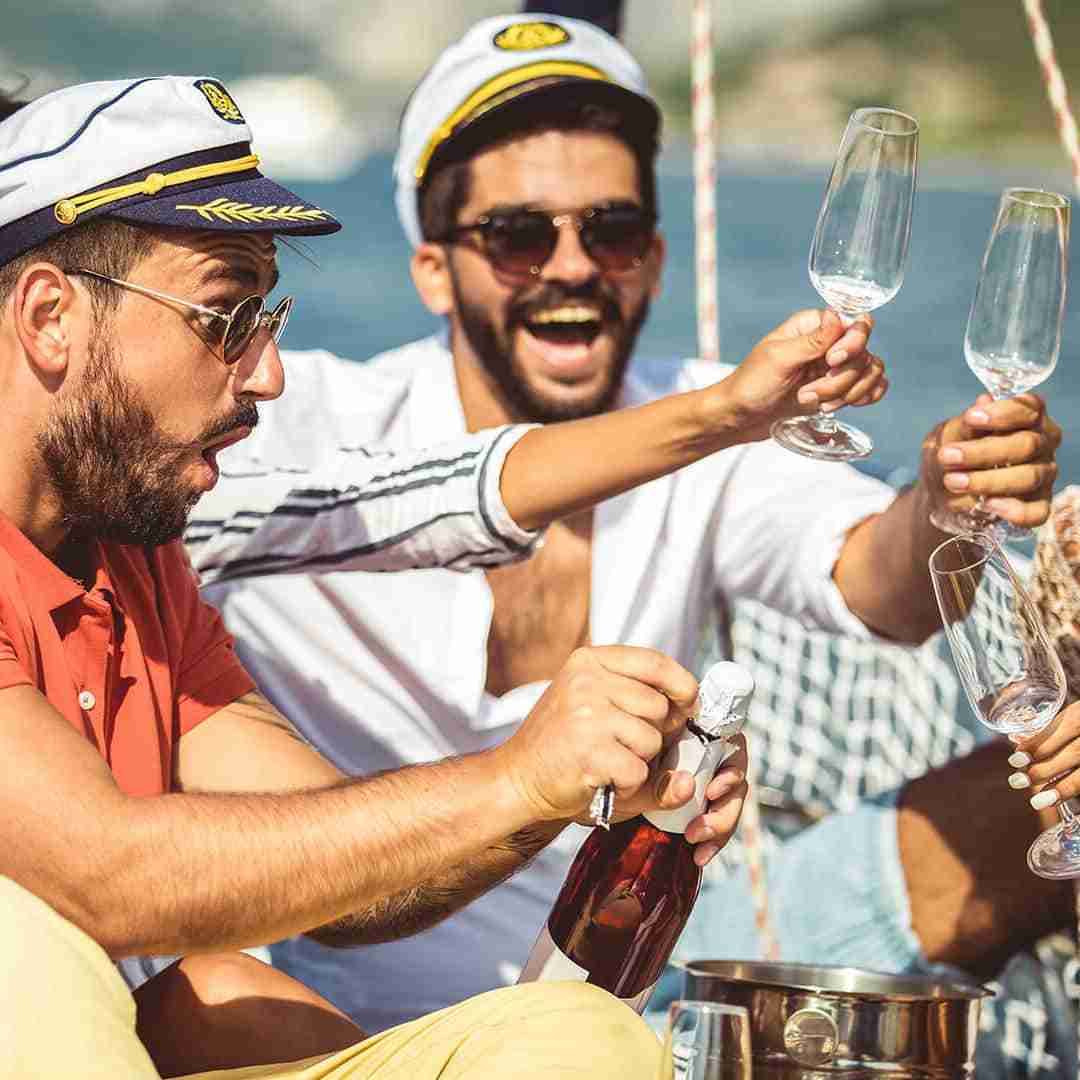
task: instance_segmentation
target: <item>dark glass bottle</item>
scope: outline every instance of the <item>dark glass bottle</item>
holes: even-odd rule
[[[736,665],[725,661],[712,667],[703,681],[694,717],[679,741],[667,751],[662,768],[687,770],[696,776],[696,796],[681,810],[643,814],[608,828],[595,827],[581,847],[518,981],[578,979],[602,986],[641,1012],[688,919],[700,887],[703,870],[694,863],[693,848],[682,835],[687,825],[705,808],[705,790],[719,764],[732,749],[729,739],[742,727],[754,685],[748,673]]]

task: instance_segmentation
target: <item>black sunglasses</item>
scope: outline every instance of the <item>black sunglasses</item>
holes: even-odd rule
[[[439,242],[454,242],[461,234],[479,232],[482,252],[498,273],[506,277],[524,280],[539,274],[556,249],[559,228],[569,223],[577,229],[586,253],[601,271],[617,273],[632,270],[641,266],[653,242],[657,221],[656,215],[639,207],[601,207],[570,212],[552,213],[539,210],[516,210],[483,215],[472,223],[455,226]]]

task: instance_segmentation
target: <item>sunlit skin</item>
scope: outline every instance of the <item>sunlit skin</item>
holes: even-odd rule
[[[107,337],[122,379],[155,416],[161,438],[178,448],[176,487],[194,497],[210,489],[217,480],[216,452],[250,433],[245,425],[205,440],[205,432],[228,421],[243,404],[276,398],[283,390],[283,373],[279,351],[267,332],[261,331],[235,365],[226,366],[199,331],[196,312],[124,289],[111,319]],[[95,321],[85,278],[67,274],[53,264],[41,263],[30,266],[21,276],[0,317],[0,390],[8,401],[19,403],[8,424],[6,466],[0,468],[0,507],[43,551],[54,553],[63,541],[62,507],[35,447],[35,437],[55,408],[71,403],[90,359]],[[249,294],[267,295],[277,281],[274,240],[258,234],[164,231],[152,252],[134,267],[125,279],[226,313]]]
[[[471,237],[449,246],[424,244],[417,250],[417,259],[446,260],[448,273],[441,280],[442,294],[428,282],[416,282],[434,310],[449,317],[459,388],[473,427],[531,419],[503,395],[465,334],[448,275],[456,277],[458,294],[483,312],[500,338],[508,341],[512,371],[532,394],[566,409],[587,413],[610,385],[615,374],[617,328],[605,321],[596,339],[587,345],[552,345],[537,339],[524,326],[507,327],[507,307],[518,298],[553,284],[570,291],[599,288],[616,302],[624,327],[634,312],[658,293],[665,246],[659,232],[643,265],[623,273],[602,273],[583,248],[578,231],[571,225],[562,225],[554,254],[529,284],[501,279]],[[524,208],[563,212],[614,203],[641,205],[636,163],[630,150],[616,137],[599,133],[550,130],[497,145],[472,158],[470,195],[458,215],[458,223],[468,223],[493,210]]]

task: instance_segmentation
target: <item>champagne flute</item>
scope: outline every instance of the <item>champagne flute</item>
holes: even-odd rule
[[[987,532],[957,535],[937,547],[930,557],[931,579],[956,668],[970,704],[981,723],[1007,736],[1036,734],[1052,722],[1065,702],[1066,682],[1063,668],[1034,604],[993,535]],[[1072,806],[1065,802],[1057,804],[1061,823],[1044,831],[1028,849],[1028,866],[1039,876],[1054,878],[1080,877],[1080,824]]]
[[[670,1004],[665,1045],[665,1062],[672,1066],[671,1077],[675,1080],[752,1080],[752,1066],[749,1013],[745,1007],[706,1001],[678,1000]]]
[[[809,258],[809,277],[820,295],[846,325],[893,299],[902,284],[907,259],[912,209],[917,176],[918,124],[914,118],[896,110],[875,107],[858,109],[851,114],[841,141],[817,221]],[[779,421],[770,429],[774,439],[788,449],[809,457],[826,460],[849,460],[867,457],[874,446],[869,436],[854,426],[838,421],[832,414],[820,410],[816,415]]]
[[[1024,188],[1007,188],[1002,194],[983,260],[965,334],[964,351],[968,366],[996,400],[1026,392],[1043,382],[1054,370],[1059,354],[1065,305],[1070,207],[1069,199],[1057,193]],[[999,540],[1028,537],[1031,531],[1009,524],[985,511],[981,497],[970,512],[936,511],[930,517],[936,528],[953,533],[992,530]]]

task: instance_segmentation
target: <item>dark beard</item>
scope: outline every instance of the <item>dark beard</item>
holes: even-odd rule
[[[124,544],[159,545],[178,539],[201,492],[183,488],[178,480],[183,461],[199,444],[231,431],[239,425],[254,426],[258,420],[256,406],[249,402],[242,404],[232,415],[214,424],[189,444],[169,440],[160,430],[154,415],[119,370],[115,354],[103,333],[92,343],[85,375],[68,400],[58,405],[35,443],[62,505],[62,524],[74,535]]]
[[[459,289],[457,277],[451,267],[451,279],[457,311],[468,343],[514,414],[529,422],[547,423],[587,417],[609,411],[615,403],[641,327],[650,311],[648,296],[625,321],[615,299],[598,279],[577,288],[570,288],[553,283],[515,294],[507,304],[504,332],[500,332],[484,310],[469,303]],[[574,403],[555,400],[535,391],[514,357],[512,335],[517,326],[524,325],[531,312],[576,301],[593,301],[600,304],[604,326],[614,334],[615,354],[607,382],[591,398]]]

